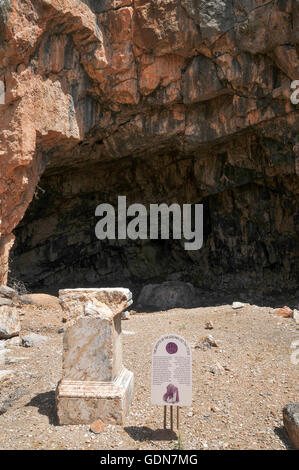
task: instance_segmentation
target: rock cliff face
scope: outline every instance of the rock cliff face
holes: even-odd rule
[[[83,0],[0,0],[0,77],[5,85],[5,104],[0,106],[0,199],[1,203],[0,284],[7,279],[9,254],[16,234],[16,242],[10,254],[12,273],[33,288],[48,288],[143,283],[149,280],[176,279],[191,281],[199,287],[277,290],[291,290],[296,288],[296,238],[298,178],[295,159],[299,157],[298,106],[291,102],[291,82],[299,78],[299,2],[294,0]],[[98,241],[94,235],[95,207],[102,202],[116,203],[117,195],[127,195],[128,203],[139,202],[146,204],[159,202],[204,203],[204,247],[196,252],[185,252],[180,241]]]

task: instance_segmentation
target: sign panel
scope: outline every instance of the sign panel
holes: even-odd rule
[[[192,358],[191,349],[186,340],[180,336],[173,334],[169,334],[161,337],[156,343],[153,349],[152,358],[152,375],[151,398],[151,404],[156,405],[191,406],[192,400]]]

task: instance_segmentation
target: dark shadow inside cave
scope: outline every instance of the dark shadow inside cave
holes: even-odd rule
[[[190,282],[204,293],[217,293],[217,299],[238,292],[245,300],[251,295],[255,296],[287,294],[295,292],[297,279],[296,264],[297,246],[296,223],[296,176],[288,175],[288,169],[293,163],[289,156],[279,161],[278,172],[274,171],[255,136],[240,136],[232,142],[201,150],[188,156],[173,151],[142,158],[132,158],[100,163],[87,161],[85,166],[48,166],[41,178],[34,197],[22,221],[15,230],[16,240],[11,256],[10,277],[22,280],[30,291],[56,293],[60,288],[121,286],[130,288],[136,296],[143,284],[175,280]],[[127,195],[127,204],[142,203],[147,206],[151,203],[204,203],[204,241],[202,249],[195,251],[185,251],[181,240],[98,240],[95,235],[95,210],[97,205],[104,202],[117,207],[118,195]],[[250,159],[244,148],[244,140],[250,144]]]

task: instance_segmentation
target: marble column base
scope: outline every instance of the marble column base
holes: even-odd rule
[[[131,403],[133,395],[134,379],[133,373],[126,369],[123,369],[119,376],[112,382],[78,381],[63,379],[59,382],[56,392],[56,401],[58,421],[60,425],[74,424],[90,424],[95,420],[100,419],[105,423],[123,425]]]

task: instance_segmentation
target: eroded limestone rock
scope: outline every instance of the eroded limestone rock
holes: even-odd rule
[[[17,292],[12,288],[5,285],[1,285],[0,288],[0,296],[1,298],[5,298],[12,299],[17,296]]]
[[[283,410],[283,419],[284,425],[287,431],[289,436],[295,447],[295,448],[299,450],[299,403],[292,403],[287,405],[286,405]]]
[[[19,335],[20,329],[21,328],[19,315],[18,311],[14,307],[6,306],[0,306],[0,339],[6,339],[14,337]]]
[[[59,291],[59,298],[68,320],[81,315],[88,315],[91,308],[90,313],[92,313],[92,308],[95,304],[98,311],[105,311],[105,306],[115,314],[121,313],[132,304],[132,294],[129,289],[121,288],[94,288],[86,289],[78,288],[76,289],[64,289]]]

